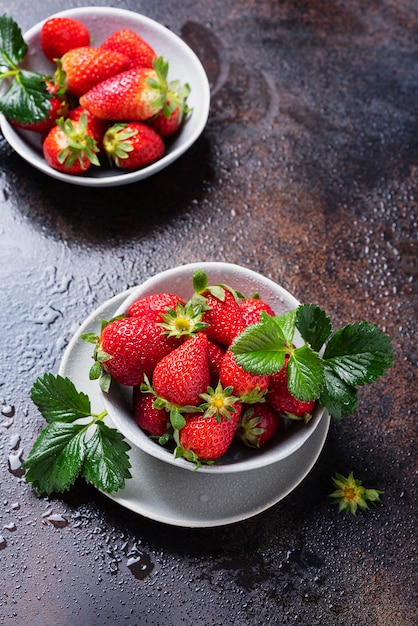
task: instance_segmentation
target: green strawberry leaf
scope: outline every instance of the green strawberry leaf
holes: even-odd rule
[[[358,407],[358,396],[357,389],[353,386],[349,385],[345,382],[329,368],[325,366],[324,373],[324,386],[319,397],[320,402],[328,411],[333,418],[338,419],[344,416],[352,415]]]
[[[70,379],[51,374],[47,374],[36,380],[31,391],[31,398],[49,423],[40,433],[23,465],[27,482],[31,482],[38,493],[50,493],[67,491],[79,475],[103,491],[112,492],[124,487],[125,479],[130,478],[130,461],[127,453],[130,447],[119,432],[103,423],[106,411],[98,414],[91,413],[89,398],[83,392],[78,392]]]
[[[312,349],[316,351],[320,350],[329,337],[332,329],[330,319],[319,306],[302,304],[298,308],[296,312],[296,326],[304,340],[311,345]]]
[[[319,396],[323,387],[324,381],[324,368],[322,360],[316,352],[307,344],[296,349],[290,354],[286,370],[289,390],[294,396],[303,401],[307,401],[316,400]]]
[[[206,273],[202,270],[198,269],[194,271],[193,276],[193,286],[194,290],[196,293],[200,293],[204,291],[207,287],[208,285],[208,279]]]
[[[280,326],[273,317],[265,315],[260,322],[250,325],[239,335],[234,339],[231,349],[235,356],[236,361],[244,370],[252,372],[255,374],[270,375],[275,373],[283,366],[288,347],[284,339],[284,335]]]
[[[73,383],[69,378],[65,378],[48,373],[42,377],[38,377],[32,387],[30,394],[32,400],[41,412],[48,423],[56,421],[67,422],[71,422],[77,419],[91,415],[90,402],[88,396],[77,391]]]
[[[85,429],[85,425],[74,423],[52,422],[41,432],[22,467],[27,470],[25,476],[27,482],[31,482],[38,493],[50,494],[54,492],[62,492],[68,489],[75,481],[78,475],[84,459],[83,441]]]
[[[0,80],[8,81],[8,89],[2,96],[0,100],[0,111],[9,119],[21,123],[26,124],[45,120],[49,113],[52,94],[48,92],[46,81],[48,77],[39,73],[18,68],[18,64],[22,61],[28,49],[18,25],[9,15],[5,14],[0,17]]]
[[[20,28],[10,15],[4,14],[0,17],[0,72],[19,64],[27,53],[28,47],[23,38],[22,33]]]
[[[130,447],[123,438],[123,436],[116,430],[107,426],[104,422],[100,421],[94,425],[94,431],[91,437],[86,437],[85,444],[84,460],[81,473],[87,481],[102,490],[109,492],[115,492],[124,487],[126,479],[131,477],[130,469],[131,465],[127,453],[130,449]]]
[[[269,322],[274,321],[278,327],[278,333],[282,340],[287,346],[291,346],[294,338],[296,314],[297,310],[292,310],[279,316],[271,317],[265,311],[261,311],[260,320],[266,323],[271,323]]]
[[[356,322],[345,326],[334,334],[329,341],[324,352],[324,359],[327,365],[347,384],[356,386],[366,384],[379,379],[388,368],[392,365],[394,358],[389,337],[385,335],[376,325],[365,322]]]

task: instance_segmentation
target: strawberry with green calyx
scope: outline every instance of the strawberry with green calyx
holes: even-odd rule
[[[156,395],[179,407],[188,405],[197,406],[201,400],[200,394],[207,390],[210,380],[208,358],[208,337],[201,331],[194,336],[188,339],[177,348],[173,350],[158,362],[154,370],[152,380]],[[175,341],[174,338],[166,337],[167,341]]]
[[[238,423],[236,433],[240,440],[249,447],[256,448],[260,448],[270,441],[276,433],[279,427],[280,421],[279,415],[266,403],[259,403],[243,408],[243,412]]]
[[[150,119],[162,109],[166,100],[168,87],[167,83],[168,63],[160,56],[153,64],[153,68],[136,68],[124,71],[101,82],[91,89],[80,98],[80,103],[94,115],[100,118],[116,121],[144,121]]]
[[[168,414],[166,408],[156,408],[154,395],[142,391],[141,386],[135,386],[133,389],[133,409],[135,420],[139,427],[150,436],[159,439],[160,443],[166,443],[172,436],[172,430]]]
[[[165,152],[165,145],[162,139],[158,133],[147,125],[141,122],[131,122],[127,123],[119,123],[110,126],[103,137],[103,146],[111,164],[114,164],[121,169],[130,170],[139,169],[151,164],[164,156]]]
[[[191,90],[189,84],[181,85],[180,81],[176,80],[169,83],[167,94],[167,98],[161,111],[148,122],[158,133],[162,137],[169,137],[175,134],[182,126],[186,116],[192,112],[186,102]]]
[[[191,303],[182,304],[177,302],[175,309],[171,308],[161,315],[162,321],[158,324],[168,336],[181,337],[190,337],[201,331],[206,329],[207,324],[201,321],[203,315],[200,306],[195,306]]]
[[[202,462],[211,463],[224,455],[229,448],[234,438],[236,429],[243,405],[239,402],[234,403],[234,411],[227,411],[220,416],[219,411],[207,414],[203,414],[199,413],[186,416],[185,425],[173,437],[179,442],[174,452],[175,458],[183,457],[188,460],[196,463],[196,469]]]
[[[99,151],[103,151],[103,138],[105,133],[108,128],[108,122],[95,117],[88,111],[81,106],[77,106],[69,112],[68,117],[71,121],[79,121],[83,114],[87,119],[87,129],[89,133],[94,139],[99,149]]]
[[[70,174],[81,174],[87,171],[91,165],[101,166],[97,157],[99,149],[94,138],[90,133],[87,124],[87,117],[82,115],[78,121],[72,121],[68,118],[66,119],[62,118],[58,119],[56,125],[50,130],[43,143],[43,153],[46,161],[53,169]]]
[[[126,70],[129,66],[129,60],[123,55],[119,53],[106,50],[96,46],[82,46],[84,47],[74,48],[65,53],[61,59],[57,60],[57,68],[55,74],[55,82],[63,86],[75,96],[79,98],[98,84]],[[90,111],[95,115],[94,111]],[[102,117],[98,115],[95,117]]]
[[[210,417],[214,416],[219,421],[223,418],[230,419],[232,414],[239,412],[242,403],[241,398],[233,394],[233,386],[225,387],[219,382],[215,389],[209,386],[206,392],[199,394],[204,401],[200,406],[204,413],[203,417]]]
[[[165,335],[156,323],[140,317],[117,317],[108,322],[102,321],[100,336],[93,333],[85,333],[80,337],[85,341],[91,343],[95,346],[93,355],[94,363],[90,371],[90,379],[99,379],[100,386],[103,391],[108,392],[112,378],[123,385],[132,386],[140,385],[144,378],[144,373],[151,376],[156,365],[163,357],[180,345],[180,340]]]
[[[332,334],[330,319],[319,306],[302,304],[296,309],[282,315],[273,317],[262,312],[258,323],[248,327],[234,340],[231,350],[235,356],[237,363],[247,371],[258,374],[274,375],[282,369],[287,358],[286,372],[287,387],[292,396],[304,402],[319,401],[333,417],[338,418],[353,413],[357,407],[358,400],[356,387],[378,380],[393,363],[394,357],[390,339],[376,325],[365,322],[357,322],[349,324]],[[294,337],[297,329],[304,343],[297,348],[294,344]]]
[[[264,301],[256,294],[250,298],[241,301],[239,304],[246,326],[259,322],[261,313],[263,311],[269,315],[274,317],[275,313],[269,304]]]
[[[270,376],[253,374],[244,370],[236,361],[234,355],[230,349],[226,349],[220,368],[220,381],[223,386],[231,386],[235,394],[240,397],[242,401],[248,404],[263,401],[269,387],[270,380]]]
[[[237,291],[228,286],[222,284],[218,284],[213,286],[209,286],[207,275],[201,270],[196,270],[193,275],[193,281],[194,293],[190,301],[195,305],[200,306],[203,312],[202,321],[209,325],[204,331],[211,340],[228,347],[232,342],[234,338],[244,330],[245,326],[239,306],[239,302],[244,296]]]
[[[355,515],[358,508],[363,511],[368,508],[368,502],[376,503],[380,501],[380,496],[383,492],[376,489],[367,489],[362,486],[362,481],[355,479],[352,471],[347,478],[338,473],[332,479],[335,489],[330,495],[339,508],[339,512],[345,511]]]
[[[53,95],[48,89],[48,82],[52,78],[43,74],[19,68],[27,52],[28,48],[18,24],[8,14],[3,14],[0,18],[0,81],[5,82],[8,86],[7,90],[2,94],[0,101],[0,111],[7,119],[19,124],[29,125],[44,121],[49,117],[51,110],[51,100]]]
[[[46,20],[41,28],[40,37],[40,45],[45,57],[54,63],[56,59],[60,59],[65,53],[74,48],[89,46],[90,42],[90,34],[88,28],[80,21],[72,18],[64,17],[55,17]]]
[[[104,40],[100,47],[109,50],[118,52],[129,58],[131,68],[147,67],[152,68],[153,62],[157,57],[153,48],[135,32],[129,29],[123,28],[115,31]]]
[[[178,303],[184,305],[185,301],[176,294],[163,292],[161,293],[153,294],[139,298],[129,305],[126,315],[131,316],[146,316],[150,319],[161,322],[161,313],[166,313],[168,309],[175,309],[177,304]]]

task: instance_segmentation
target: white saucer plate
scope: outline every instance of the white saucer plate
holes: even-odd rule
[[[123,507],[152,520],[176,526],[193,528],[221,526],[245,520],[275,505],[297,487],[313,467],[323,448],[329,428],[330,418],[325,411],[314,433],[296,452],[276,463],[263,468],[229,474],[213,474],[194,472],[165,463],[137,448],[132,448],[130,452],[132,478],[127,481],[124,489],[112,494],[104,494]],[[109,320],[132,290],[128,290],[108,300],[93,312],[82,324],[66,348],[59,370],[60,375],[70,378],[78,389],[89,396],[93,413],[103,411],[103,401],[98,382],[89,380],[89,370],[92,364],[92,345],[81,340],[81,334],[89,332],[99,333],[101,319]],[[105,420],[109,426],[115,427],[108,416]]]

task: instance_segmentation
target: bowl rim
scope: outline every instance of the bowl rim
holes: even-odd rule
[[[33,131],[27,131],[13,127],[2,113],[0,113],[0,128],[7,142],[24,160],[40,171],[58,180],[79,186],[98,187],[110,187],[123,185],[141,181],[155,174],[169,166],[187,151],[197,140],[204,130],[209,116],[210,104],[210,88],[209,81],[204,68],[196,53],[175,33],[162,24],[151,18],[135,11],[110,7],[102,7],[86,6],[72,8],[56,12],[43,19],[28,29],[23,35],[24,40],[28,42],[39,33],[43,23],[47,20],[57,17],[70,17],[80,19],[84,15],[112,16],[116,13],[120,16],[135,19],[162,34],[175,43],[182,51],[186,52],[201,80],[199,87],[200,115],[195,129],[185,141],[166,154],[159,160],[141,169],[132,171],[115,171],[113,175],[99,175],[94,177],[87,174],[79,176],[67,174],[51,168],[46,162],[24,138]],[[189,123],[187,118],[185,124]]]
[[[280,285],[249,268],[231,263],[217,262],[196,262],[182,265],[162,271],[147,279],[142,283],[131,288],[127,297],[119,306],[115,312],[114,317],[125,313],[129,305],[138,298],[138,294],[144,295],[155,293],[154,286],[162,280],[168,280],[174,276],[192,274],[195,269],[201,269],[207,272],[229,270],[233,272],[243,272],[245,276],[261,282],[265,288],[274,288],[281,296],[285,296],[287,300],[296,306],[300,303],[296,298]],[[132,417],[132,422],[126,422],[115,407],[114,400],[125,405],[128,401],[128,389],[112,381],[109,393],[101,392],[105,408],[112,422],[131,444],[163,462],[194,471],[195,465],[183,458],[174,458],[172,451],[161,446],[154,441],[139,428]],[[301,435],[284,447],[280,447],[280,442],[271,448],[266,448],[265,454],[259,451],[255,451],[251,458],[223,464],[221,460],[211,465],[202,464],[197,471],[207,473],[231,473],[254,470],[275,463],[292,455],[305,443],[317,428],[321,420],[327,419],[328,413],[324,407],[317,404],[312,419],[298,431]]]

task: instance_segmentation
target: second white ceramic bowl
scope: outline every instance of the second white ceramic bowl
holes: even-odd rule
[[[208,118],[210,102],[210,90],[207,75],[198,57],[183,40],[160,23],[138,13],[118,8],[104,7],[82,7],[67,10],[51,15],[47,19],[59,16],[69,17],[81,21],[88,27],[92,37],[92,45],[98,45],[114,31],[123,28],[128,28],[136,32],[153,47],[157,55],[169,62],[169,80],[179,80],[190,85],[191,92],[187,102],[192,111],[181,130],[169,144],[165,156],[153,164],[136,171],[125,171],[118,169],[92,167],[84,175],[76,176],[55,170],[46,163],[42,153],[42,146],[39,134],[18,129],[10,124],[3,115],[0,115],[0,127],[5,138],[18,154],[33,166],[48,175],[61,181],[77,185],[93,187],[105,187],[123,185],[139,181],[159,172],[175,161],[191,147],[202,133]],[[40,46],[40,34],[44,20],[34,26],[23,35],[29,50],[22,64],[24,68],[50,75],[54,74],[55,66],[45,58]]]

